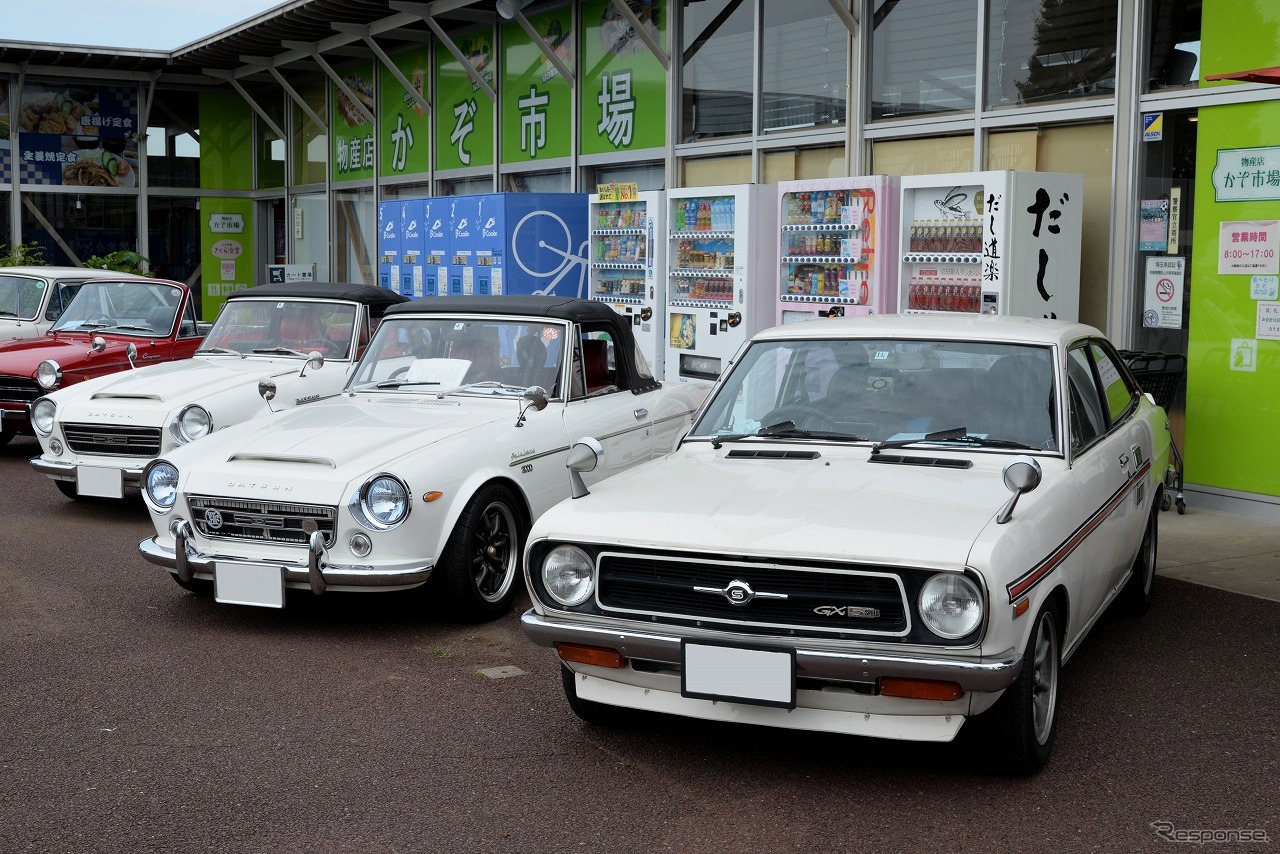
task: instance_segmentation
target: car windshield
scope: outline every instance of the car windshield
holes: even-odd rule
[[[709,403],[690,435],[718,442],[758,437],[880,443],[1047,450],[1058,450],[1051,348],[1006,343],[920,340],[825,339],[753,342]]]
[[[300,299],[294,300],[245,298],[228,301],[201,345],[199,354],[281,355],[304,358],[312,351],[318,351],[328,359],[342,360],[350,358],[357,317],[356,306],[349,303]]]
[[[168,337],[172,332],[182,300],[182,290],[175,285],[138,279],[134,280],[89,282],[84,284],[52,327],[52,331],[97,333],[102,332],[149,337]]]
[[[395,316],[383,320],[347,387],[351,390],[364,390],[448,393],[491,396],[519,396],[529,386],[541,386],[553,398],[560,395],[563,345],[568,336],[568,324],[544,319],[526,319],[449,316]]]
[[[43,279],[11,275],[0,275],[0,319],[36,320],[38,314],[42,298],[47,285]]]

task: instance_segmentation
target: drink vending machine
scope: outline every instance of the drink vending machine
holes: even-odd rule
[[[678,381],[717,378],[742,344],[754,333],[775,324],[776,185],[731,185],[668,190],[667,308],[664,379]]]
[[[635,338],[656,379],[662,380],[666,340],[666,257],[664,193],[660,191],[592,193],[589,204],[589,219],[591,226],[590,266],[590,298],[610,304],[620,314],[630,319]]]
[[[378,203],[378,220],[379,224],[378,249],[379,261],[378,286],[386,289],[398,291],[400,286],[400,262],[402,215],[403,202],[396,200]]]
[[[449,220],[452,224],[449,245],[447,295],[543,294],[586,298],[589,264],[588,195],[583,193],[501,193],[437,198],[448,205]]]
[[[779,271],[776,320],[779,324],[826,317],[892,312],[896,310],[896,288],[899,179],[882,175],[818,180],[787,181],[778,183]]]
[[[1016,171],[989,171],[902,177],[901,182],[901,258],[898,297],[899,311],[1002,314],[1077,320],[1079,313],[1083,188],[1083,175]]]

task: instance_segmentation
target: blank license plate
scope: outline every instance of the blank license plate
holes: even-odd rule
[[[215,569],[215,601],[222,603],[280,608],[284,606],[285,591],[283,569],[278,566],[218,562]]]
[[[76,466],[77,493],[82,496],[114,498],[123,498],[123,483],[122,472],[118,469],[114,468],[91,466]]]
[[[793,650],[752,649],[685,642],[683,646],[682,696],[788,708],[795,708],[795,656]]]

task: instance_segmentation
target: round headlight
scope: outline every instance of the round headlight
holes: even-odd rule
[[[382,474],[370,479],[361,492],[361,503],[363,511],[371,523],[382,528],[389,528],[400,524],[408,515],[410,504],[410,495],[407,486],[398,478],[392,475]]]
[[[175,504],[178,492],[178,471],[174,465],[164,461],[155,461],[146,468],[144,475],[144,487],[148,498],[154,505],[163,510],[171,509]]]
[[[48,398],[41,398],[32,406],[31,415],[32,425],[39,435],[47,436],[52,432],[56,410],[56,404]]]
[[[951,573],[933,575],[924,585],[919,596],[919,606],[922,619],[932,632],[945,639],[957,639],[971,634],[981,623],[983,615],[983,603],[980,591],[975,583],[964,575]]]
[[[558,602],[568,607],[572,607],[583,603],[593,594],[594,565],[590,556],[579,547],[563,545],[552,549],[543,560],[541,570],[543,584],[548,593]]]
[[[182,409],[176,418],[174,424],[175,428],[173,432],[179,441],[185,443],[194,441],[207,435],[212,429],[212,420],[208,411],[200,405],[192,404]]]
[[[36,372],[36,380],[41,387],[46,390],[53,390],[60,386],[62,379],[62,370],[59,364],[53,360],[44,360],[38,366]]]

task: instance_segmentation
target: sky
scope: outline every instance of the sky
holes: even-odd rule
[[[115,5],[101,0],[46,0],[40,3],[29,0],[6,0],[3,22],[0,26],[0,41],[16,41],[169,50],[188,44],[281,4],[287,0],[205,0],[131,0]],[[109,8],[115,11],[105,16],[102,11]]]

